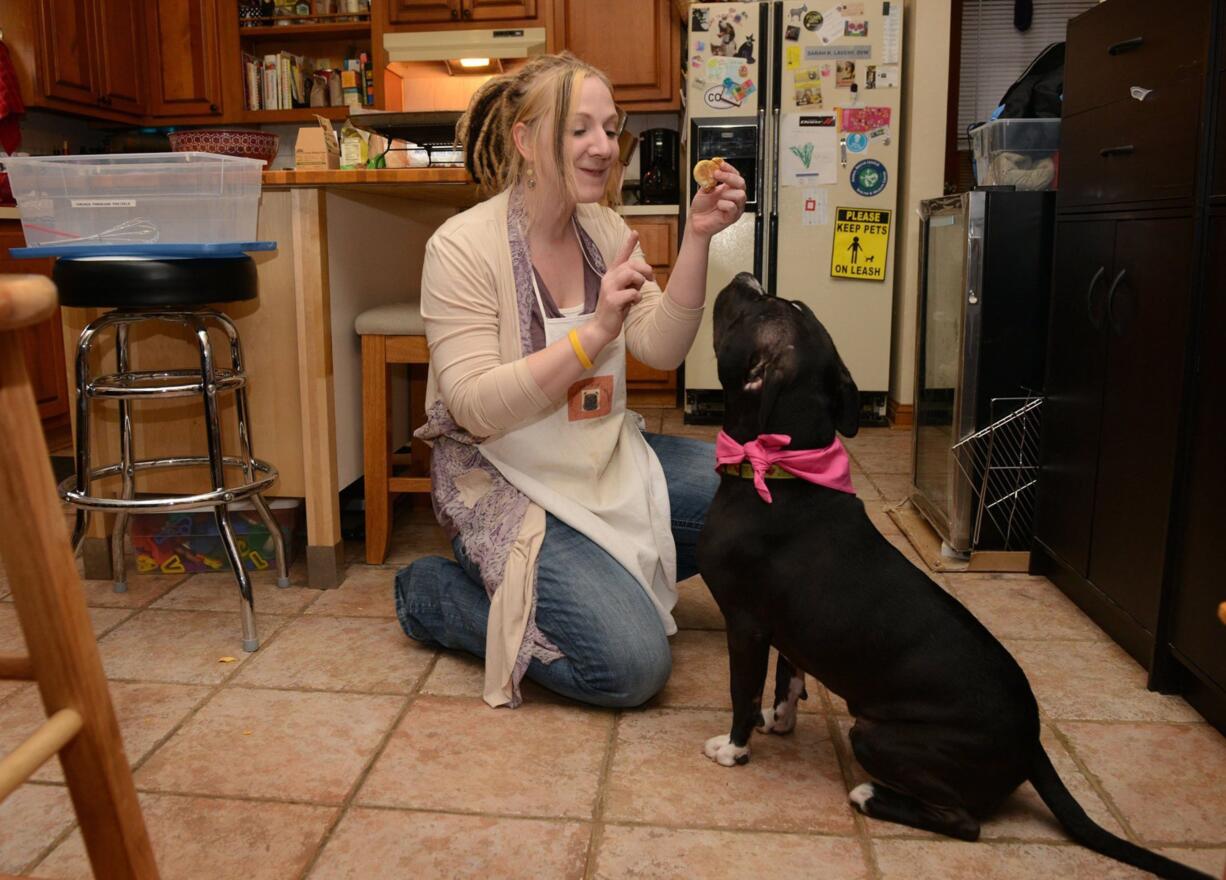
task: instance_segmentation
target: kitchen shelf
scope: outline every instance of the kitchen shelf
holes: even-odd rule
[[[328,106],[326,107],[309,107],[275,110],[246,110],[243,114],[243,121],[249,123],[263,123],[268,124],[298,122],[312,122],[317,115],[332,120],[342,120],[347,119],[354,108],[347,106]]]
[[[262,26],[240,27],[239,34],[242,40],[256,39],[267,40],[282,39],[289,40],[293,39],[300,40],[349,36],[370,38],[371,22],[326,22],[318,23],[277,26]]]

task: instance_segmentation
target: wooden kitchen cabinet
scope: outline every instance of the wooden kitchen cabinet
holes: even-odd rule
[[[221,116],[224,108],[219,54],[218,9],[216,0],[151,0],[146,7],[147,40],[149,49],[150,90],[149,113],[155,117],[198,117]],[[236,47],[227,54],[238,76],[239,64]],[[226,3],[225,14],[237,14],[236,7]]]
[[[70,399],[68,394],[61,315],[58,307],[54,314],[44,321],[17,331],[25,356],[27,370],[50,449],[60,448],[70,436],[68,429]],[[26,246],[19,220],[0,219],[0,274],[39,274],[51,276],[53,259],[20,260],[9,257],[10,248]]]
[[[657,283],[665,289],[678,249],[677,217],[667,215],[631,215],[624,218],[628,226],[639,233],[641,246],[646,260],[653,268]],[[641,363],[628,353],[627,358],[626,378],[628,394],[639,404],[674,405],[677,387],[677,372],[658,370]]]
[[[389,0],[389,21],[394,25],[449,22],[502,22],[531,23],[539,17],[538,0]]]
[[[7,0],[0,25],[5,29],[6,43],[12,55],[21,94],[27,105],[129,122],[145,112],[143,23],[136,0]]]
[[[674,110],[680,109],[680,24],[672,9],[671,0],[607,0],[597,3],[586,0],[555,0],[554,23],[558,44],[606,73],[614,85],[614,100],[629,111]]]

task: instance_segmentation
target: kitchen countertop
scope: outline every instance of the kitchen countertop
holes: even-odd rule
[[[20,219],[20,210],[15,206],[0,206],[0,219]]]
[[[624,216],[653,215],[670,215],[675,216],[679,214],[679,205],[651,205],[641,204],[639,205],[624,205],[617,208],[618,212]]]
[[[466,169],[450,167],[361,170],[275,170],[262,172],[263,187],[343,187],[411,199],[444,203],[465,207],[477,202],[476,186],[469,177]],[[626,205],[617,209],[624,216],[678,215],[678,205]]]

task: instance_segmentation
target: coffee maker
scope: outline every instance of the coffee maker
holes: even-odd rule
[[[644,131],[640,136],[639,150],[640,156],[640,201],[644,204],[676,204],[678,200],[679,172],[678,134],[672,129],[657,128]]]

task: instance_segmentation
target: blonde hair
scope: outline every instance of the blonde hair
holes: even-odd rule
[[[474,95],[466,111],[457,123],[457,141],[466,151],[465,166],[478,185],[480,198],[486,198],[518,184],[526,178],[528,164],[515,146],[512,132],[516,123],[524,123],[537,150],[533,172],[539,180],[558,186],[572,201],[576,201],[577,189],[565,148],[565,124],[584,80],[589,77],[597,78],[612,92],[611,83],[603,72],[566,51],[556,54],[535,56],[517,71],[490,79]],[[606,199],[610,205],[619,205],[623,168],[619,158],[612,164],[606,189]],[[618,108],[619,129],[625,114]]]

